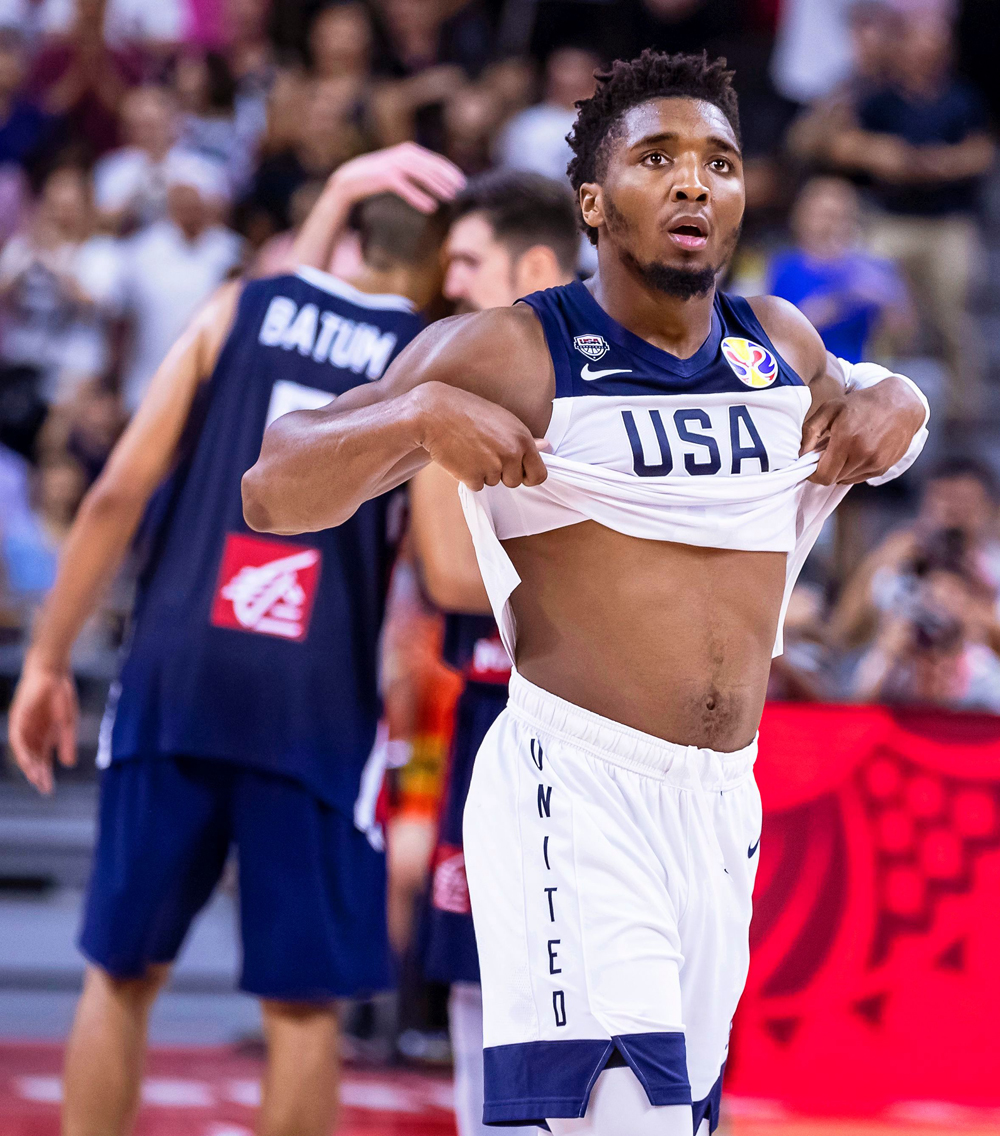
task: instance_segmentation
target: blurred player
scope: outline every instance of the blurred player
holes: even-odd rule
[[[208,304],[164,360],[136,416],[85,501],[67,541],[58,579],[38,623],[11,709],[10,740],[19,764],[38,790],[52,791],[52,749],[67,766],[75,761],[76,705],[69,655],[77,633],[112,578],[145,514],[141,540],[146,553],[128,646],[102,731],[100,828],[80,945],[90,964],[66,1053],[64,1129],[65,1136],[119,1136],[129,1130],[138,1105],[149,1011],[193,919],[217,884],[231,847],[238,851],[244,989],[261,997],[268,1053],[259,1130],[268,1136],[329,1136],[336,1107],[337,1029],[333,1000],[386,986],[389,980],[382,839],[374,814],[386,749],[378,743],[378,644],[395,538],[392,498],[369,502],[348,525],[301,540],[279,541],[251,534],[242,520],[239,486],[268,422],[294,408],[321,406],[353,387],[375,381],[423,324],[417,311],[440,286],[438,198],[450,198],[465,179],[450,163],[410,145],[348,163],[334,176],[299,236],[297,258],[324,265],[351,206],[355,207],[364,262],[349,281],[316,269],[225,287]]]
[[[449,1019],[455,1067],[456,1111],[460,1136],[477,1136],[488,1131],[483,1124],[482,994],[462,845],[462,820],[475,756],[488,729],[506,705],[511,665],[493,619],[453,477],[434,463],[420,472],[411,484],[411,519],[414,542],[429,595],[446,612],[444,659],[467,678],[457,706],[446,793],[433,866],[430,920],[425,970],[430,979],[451,984]],[[574,278],[580,239],[575,204],[565,185],[537,174],[507,170],[475,177],[455,201],[446,246],[445,294],[462,313],[512,305],[521,295],[568,283]]]
[[[511,659],[510,701],[477,755],[464,821],[464,846],[483,979],[485,1122],[497,1127],[546,1123],[555,1136],[699,1136],[716,1126],[730,1025],[747,973],[751,895],[760,841],[760,803],[753,777],[757,730],[787,594],[820,527],[853,482],[894,474],[914,459],[925,439],[926,403],[908,381],[871,367],[850,367],[850,388],[805,316],[773,296],[747,299],[718,292],[716,284],[735,250],[746,205],[737,100],[724,60],[647,52],[600,75],[596,94],[579,106],[569,175],[600,264],[594,280],[536,292],[517,305],[458,317],[427,329],[376,385],[348,393],[331,408],[289,416],[266,432],[259,462],[243,479],[245,514],[253,527],[289,533],[346,522],[362,502],[435,460],[457,478],[487,590]]]

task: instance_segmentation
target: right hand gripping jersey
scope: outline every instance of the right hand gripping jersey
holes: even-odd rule
[[[326,273],[304,268],[296,274],[248,282],[243,289],[235,320],[212,375],[194,403],[175,470],[151,502],[138,540],[143,562],[129,640],[102,734],[102,761],[161,755],[188,755],[236,761],[291,776],[366,827],[382,773],[372,756],[381,707],[378,691],[378,650],[388,580],[404,506],[400,495],[386,495],[365,503],[346,524],[322,532],[278,538],[251,532],[242,518],[241,475],[256,461],[266,425],[288,410],[319,408],[347,389],[378,379],[395,356],[420,330],[423,322],[403,296],[364,294]]]
[[[850,486],[808,483],[820,459],[818,452],[800,456],[803,423],[812,402],[809,388],[779,355],[745,298],[716,293],[709,337],[692,357],[680,360],[635,335],[610,317],[580,281],[525,297],[542,324],[555,370],[555,398],[546,437],[552,452],[541,454],[549,475],[540,486],[509,488],[501,484],[474,493],[458,486],[484,580],[505,647],[514,660],[516,631],[508,598],[521,581],[500,542],[590,520],[627,535],[704,547],[787,553],[786,586],[774,655],[781,654],[784,613],[795,581],[824,524]],[[918,455],[928,434],[922,429],[903,460],[878,482],[901,474]]]

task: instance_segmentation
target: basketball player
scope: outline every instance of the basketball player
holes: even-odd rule
[[[330,409],[290,416],[267,431],[259,462],[244,478],[244,512],[253,527],[288,533],[342,523],[366,500],[433,460],[457,478],[484,581],[511,658],[510,700],[477,755],[464,824],[465,854],[483,981],[486,1123],[545,1123],[554,1134],[688,1136],[715,1128],[731,1019],[744,983],[761,813],[752,770],[770,660],[778,650],[785,597],[820,526],[852,482],[892,475],[913,460],[925,437],[926,405],[909,381],[866,364],[839,375],[811,324],[794,308],[769,296],[748,300],[719,293],[715,283],[737,244],[745,200],[736,96],[723,60],[645,52],[601,75],[594,97],[580,104],[569,173],[600,267],[592,281],[535,293],[519,304],[437,323],[409,347],[382,381],[346,395]]]
[[[436,464],[429,464],[410,484],[411,528],[426,587],[432,599],[445,611],[444,659],[466,677],[466,683],[456,707],[455,726],[433,870],[425,968],[428,978],[451,984],[449,1019],[455,1074],[455,1104],[459,1136],[483,1136],[482,994],[462,845],[462,820],[475,756],[486,733],[506,704],[510,664],[489,606],[453,477]],[[569,283],[575,275],[580,239],[575,202],[564,184],[534,173],[500,170],[473,178],[451,206],[452,223],[446,242],[445,294],[463,313],[510,305],[521,295]]]
[[[423,324],[416,310],[439,289],[441,223],[382,190],[396,186],[427,210],[465,181],[451,163],[408,145],[349,164],[334,176],[302,233],[299,255],[328,264],[334,234],[356,201],[364,263],[350,281],[313,269],[225,288],[211,301],[160,366],[145,400],[86,500],[68,539],[57,582],[42,613],[12,705],[10,739],[19,765],[42,792],[52,790],[52,747],[65,765],[75,761],[76,706],[69,661],[74,639],[121,560],[143,515],[146,556],[128,645],[103,732],[99,835],[81,939],[89,965],[67,1052],[63,1132],[70,1136],[117,1136],[129,1130],[139,1102],[148,1013],[193,919],[215,888],[232,845],[238,852],[244,989],[261,997],[268,1057],[258,1131],[269,1136],[330,1136],[336,1102],[337,1030],[333,1000],[388,986],[384,861],[374,808],[385,760],[375,737],[379,712],[377,650],[394,543],[393,501],[386,496],[366,504],[345,527],[298,541],[263,540],[247,531],[240,509],[239,478],[257,453],[266,422],[294,407],[318,406],[378,378]]]

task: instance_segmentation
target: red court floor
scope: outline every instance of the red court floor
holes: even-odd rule
[[[225,1048],[160,1048],[151,1053],[144,1090],[144,1104],[134,1136],[252,1136],[253,1111],[258,1099],[259,1059]],[[342,1122],[336,1136],[456,1136],[450,1105],[451,1087],[447,1077],[408,1071],[349,1068],[344,1076]],[[1000,1113],[984,1114],[945,1105],[905,1105],[880,1121],[804,1119],[790,1116],[777,1106],[752,1100],[730,1100],[720,1136],[999,1136]],[[61,1049],[58,1045],[0,1043],[0,1136],[58,1136]]]
[[[134,1136],[252,1136],[253,1111],[258,1100],[259,1060],[227,1049],[156,1049],[150,1055],[143,1095],[145,1101]],[[454,1136],[449,1079],[399,1070],[364,1071],[350,1068],[345,1075],[342,1094],[344,1105],[339,1136]],[[60,1047],[47,1044],[7,1044],[0,1045],[0,1135],[5,1136],[58,1136]]]

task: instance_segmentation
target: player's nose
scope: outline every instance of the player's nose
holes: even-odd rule
[[[675,165],[669,200],[675,203],[684,201],[702,203],[707,203],[710,197],[710,190],[701,168],[701,162],[693,156],[679,160]]]

